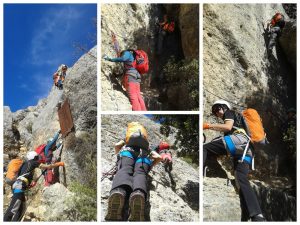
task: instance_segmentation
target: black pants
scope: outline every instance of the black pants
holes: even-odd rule
[[[158,35],[157,47],[157,51],[156,53],[157,55],[161,55],[163,50],[163,45],[164,39],[167,33],[165,32],[167,31],[165,31],[160,28]]]
[[[136,190],[140,190],[144,192],[146,198],[147,194],[147,174],[150,168],[149,164],[143,163],[135,163],[135,160],[131,158],[127,157],[121,157],[118,162],[118,170],[114,178],[112,186],[112,190],[121,186],[122,187],[127,186],[126,191],[130,191],[131,192]]]
[[[276,43],[277,40],[280,35],[280,31],[281,31],[280,27],[272,27],[270,30],[270,36],[269,40],[268,49],[270,51],[272,51],[273,47],[277,44]]]
[[[245,163],[238,162],[238,159],[234,159],[234,170],[237,184],[239,187],[239,192],[240,202],[242,213],[242,221],[246,221],[251,217],[262,213],[256,196],[248,180],[247,176],[249,172],[249,164]],[[207,156],[211,154],[216,155],[226,155],[227,151],[223,142],[222,138],[218,138],[211,142],[203,145],[203,166],[205,163]]]
[[[23,193],[14,193],[10,205],[6,211],[4,217],[4,221],[20,221],[21,217],[22,217],[25,206],[26,201],[25,194]]]

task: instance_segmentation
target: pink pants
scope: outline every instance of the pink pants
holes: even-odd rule
[[[127,92],[132,106],[132,110],[135,111],[147,111],[144,101],[140,93],[140,83],[130,82],[128,84]]]

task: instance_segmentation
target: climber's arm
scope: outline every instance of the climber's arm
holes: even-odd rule
[[[114,58],[110,58],[109,61],[114,62],[124,62],[131,61],[132,59],[132,55],[129,51],[125,51],[120,57]]]
[[[159,163],[161,160],[162,162],[162,157],[156,152],[155,151],[151,151],[150,154],[150,158],[154,161],[152,163],[152,167],[153,167]]]
[[[40,164],[39,168],[43,170],[47,169],[51,169],[61,166],[65,166],[64,162],[56,162],[58,163],[50,164]]]
[[[224,121],[224,124],[214,124],[204,123],[203,125],[203,129],[208,129],[217,131],[226,132],[232,131],[231,130],[233,126],[234,120],[229,119]]]
[[[119,142],[115,144],[115,154],[118,154],[124,145],[126,144],[124,140],[120,140]]]
[[[48,152],[49,150],[52,146],[57,140],[61,131],[59,130],[54,136],[52,141],[48,143],[47,144],[45,148],[45,154],[48,155]]]

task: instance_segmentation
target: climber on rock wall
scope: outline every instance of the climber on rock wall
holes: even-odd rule
[[[285,24],[285,20],[284,15],[278,12],[276,12],[276,13],[272,18],[271,20],[267,22],[267,30],[269,34],[268,52],[272,52],[273,47],[275,46],[277,41],[281,34],[283,27],[284,29]]]
[[[123,79],[122,83],[126,90],[129,97],[130,102],[132,106],[132,110],[135,111],[147,111],[143,98],[140,91],[141,75],[135,66],[137,64],[133,51],[127,50],[125,50],[121,52],[120,57],[115,58],[111,58],[105,55],[103,58],[108,61],[115,62],[123,62],[124,64],[124,72]]]
[[[118,155],[118,170],[114,177],[108,201],[108,206],[107,213],[105,217],[105,221],[120,221],[124,220],[124,207],[126,199],[129,197],[129,221],[145,221],[145,207],[147,196],[147,175],[153,166],[160,162],[161,156],[154,151],[149,151],[149,143],[147,139],[147,133],[144,127],[137,122],[128,123],[125,142],[123,139],[115,145],[115,151]]]
[[[163,43],[165,38],[168,33],[170,33],[174,32],[175,26],[175,25],[174,21],[170,21],[167,14],[164,14],[163,19],[163,21],[159,22],[160,21],[156,22],[156,24],[158,27],[158,35],[157,48],[156,55],[161,55],[163,50]]]
[[[162,161],[167,168],[169,168],[169,171],[173,170],[172,169],[172,155],[169,149],[170,149],[170,147],[169,143],[165,141],[161,141],[158,146],[155,147],[154,150],[155,151],[161,156],[162,160]]]
[[[44,170],[50,169],[61,166],[65,166],[63,162],[59,162],[54,164],[50,164],[48,165],[40,163],[38,154],[34,151],[28,152],[26,157],[27,159],[23,164],[20,169],[19,175],[12,187],[13,194],[12,199],[9,206],[4,215],[4,221],[20,221],[25,212],[26,206],[26,200],[25,193],[28,189],[33,187],[36,185],[37,179],[34,179],[34,170],[37,168]]]
[[[57,141],[59,137],[61,131],[59,130],[54,136],[54,137],[49,139],[47,142],[47,144],[45,144],[38,146],[35,150],[39,156],[39,162],[42,163],[49,164],[54,163],[56,162],[56,158],[53,157],[53,152],[61,148],[62,146],[62,142],[57,143]],[[45,186],[49,186],[57,182],[58,180],[51,167],[51,169],[46,170],[44,174],[44,180],[45,180],[44,184]]]
[[[58,68],[56,72],[53,74],[53,78],[54,84],[59,90],[62,90],[63,88],[63,84],[65,79],[66,73],[66,72],[68,68],[65,64],[61,64]]]
[[[19,170],[23,163],[23,161],[22,159],[17,152],[14,151],[9,153],[9,157],[10,161],[7,167],[7,169],[4,175],[5,175],[5,183],[9,185],[10,186],[14,185],[13,184],[16,180],[18,176]]]
[[[236,112],[232,110],[230,105],[227,101],[219,100],[212,105],[212,114],[224,121],[224,124],[215,124],[203,123],[203,130],[207,129],[224,132],[224,137],[216,138],[210,142],[203,145],[203,166],[205,167],[206,159],[208,155],[230,155],[233,159],[233,163],[237,186],[239,191],[240,202],[242,213],[241,221],[247,221],[251,218],[251,221],[266,221],[263,215],[255,193],[251,187],[247,177],[253,157],[253,148],[250,144],[246,151],[245,158],[243,155],[249,141],[248,136],[245,135],[245,130],[244,123],[241,116]],[[235,151],[234,153],[230,150],[233,144]],[[229,136],[231,141],[227,140]]]

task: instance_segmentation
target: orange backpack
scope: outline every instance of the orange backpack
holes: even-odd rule
[[[251,108],[249,108],[241,112],[244,119],[246,130],[247,133],[251,139],[251,142],[254,144],[266,144],[267,142],[266,138],[266,134],[263,127],[262,120],[260,116],[256,110]]]
[[[280,13],[279,12],[277,13],[273,16],[271,20],[271,24],[273,27],[278,23],[284,23],[284,16]]]
[[[163,30],[164,30],[170,33],[174,32],[175,28],[175,22],[171,22],[169,23],[165,23],[164,27],[163,25]]]
[[[7,172],[6,177],[7,179],[14,180],[18,177],[19,171],[23,163],[23,160],[19,159],[12,159],[9,163],[7,168]]]
[[[143,149],[148,150],[149,146],[147,131],[146,130],[140,123],[136,122],[132,122],[128,124],[126,133],[126,137],[125,141],[127,146],[132,146],[139,147]]]

